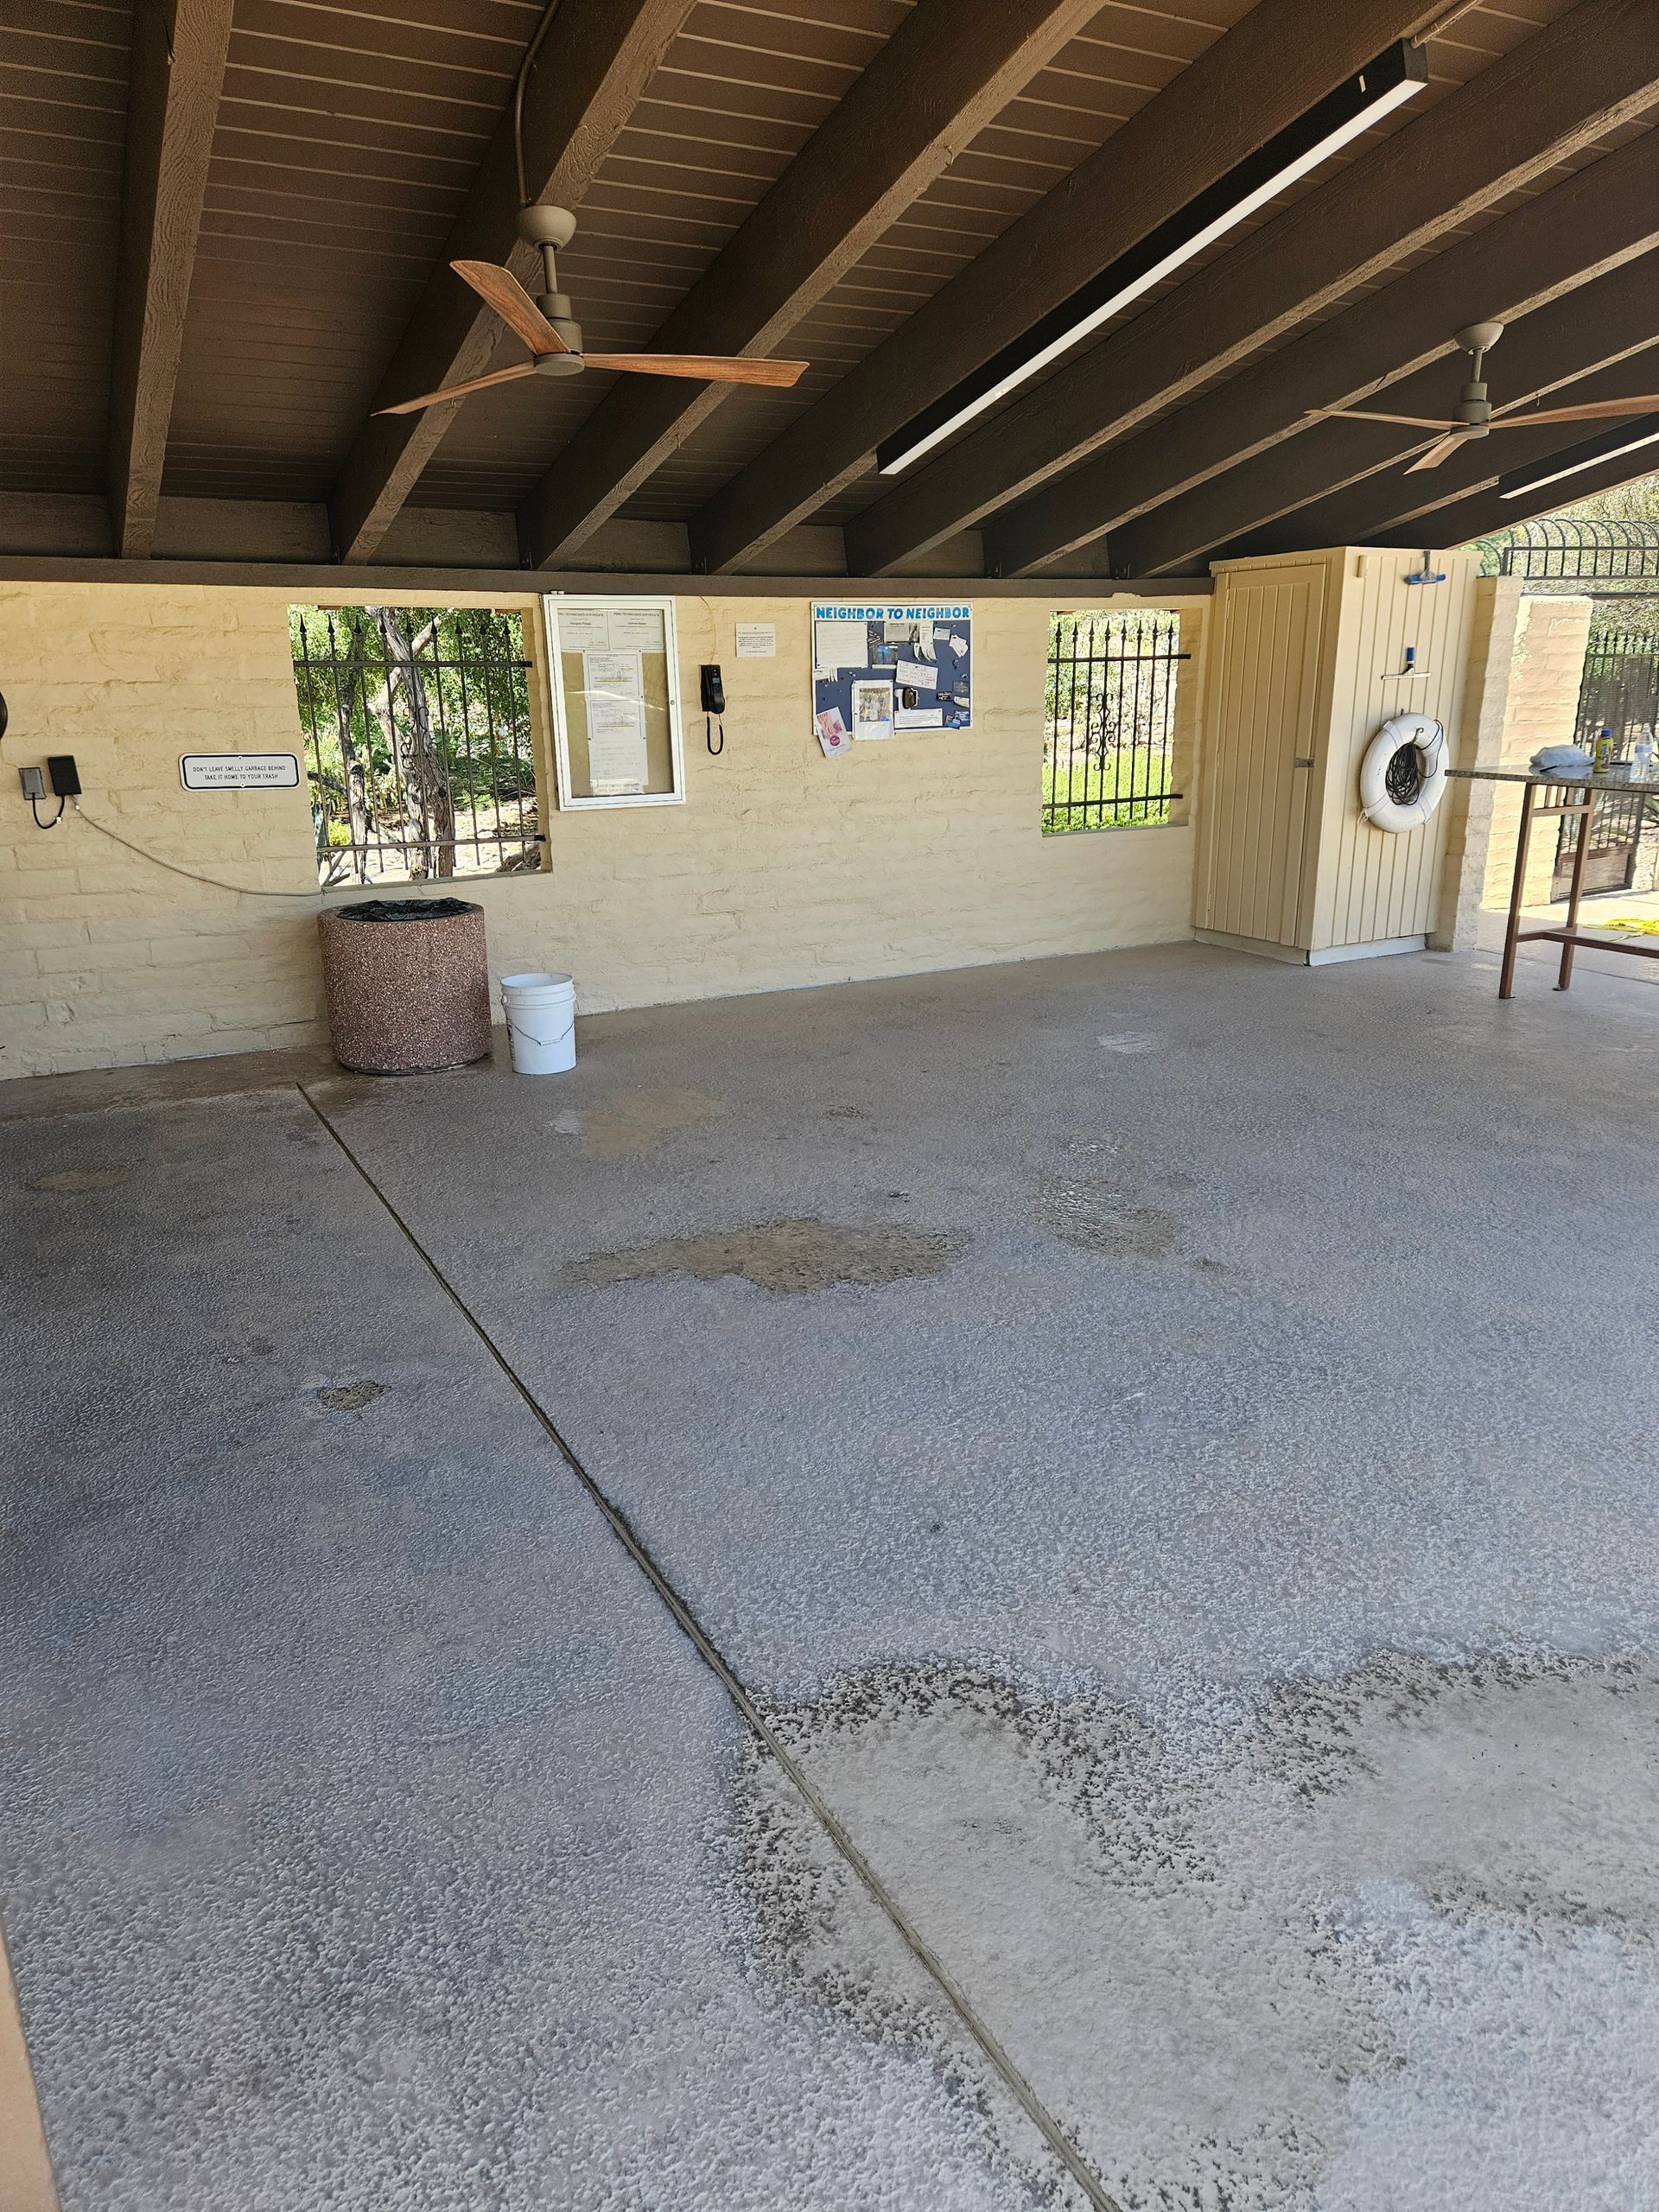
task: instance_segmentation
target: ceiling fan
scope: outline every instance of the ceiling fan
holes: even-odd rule
[[[1535,410],[1495,421],[1482,372],[1484,355],[1497,343],[1506,327],[1499,321],[1487,321],[1471,325],[1453,334],[1457,345],[1473,357],[1472,378],[1463,387],[1454,419],[1424,418],[1352,407],[1306,410],[1309,416],[1376,421],[1439,431],[1445,434],[1409,464],[1408,474],[1437,467],[1468,442],[1485,437],[1491,430],[1522,429],[1539,425],[1644,415],[1659,410],[1659,395]]]
[[[480,261],[456,260],[449,265],[526,345],[531,359],[376,410],[384,416],[410,413],[534,375],[571,377],[589,367],[716,382],[786,388],[793,385],[810,365],[805,361],[662,353],[614,353],[584,351],[580,325],[572,318],[569,296],[558,289],[555,256],[573,237],[576,219],[569,210],[544,204],[522,207],[517,222],[520,237],[538,249],[543,264],[545,289],[538,300],[529,294],[508,268]]]

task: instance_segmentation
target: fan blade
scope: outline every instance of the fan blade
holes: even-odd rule
[[[1508,416],[1491,424],[1494,429],[1524,429],[1531,425],[1619,417],[1659,412],[1659,395],[1649,395],[1624,400],[1592,403]]]
[[[1460,435],[1453,435],[1441,439],[1410,464],[1407,473],[1414,473],[1433,468],[1440,465],[1467,442]]]
[[[536,374],[535,363],[524,361],[477,378],[432,392],[374,411],[378,415],[400,415],[420,410],[430,406],[457,399],[479,391]]]
[[[1458,427],[1455,423],[1440,418],[1426,418],[1357,409],[1339,408],[1336,409],[1315,409],[1304,410],[1311,416],[1367,420],[1412,427],[1450,430]]]
[[[586,353],[582,356],[588,366],[728,383],[780,387],[792,386],[810,365],[805,361],[669,354]]]
[[[454,260],[449,266],[491,307],[536,355],[567,353],[572,350],[559,335],[532,298],[509,270],[486,262]]]

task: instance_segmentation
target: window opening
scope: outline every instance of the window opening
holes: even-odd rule
[[[520,613],[512,610],[373,606],[357,607],[294,607],[289,611],[293,664],[305,744],[321,886],[423,880],[539,869],[542,845],[531,701],[531,673]]]
[[[1173,787],[1173,758],[1179,664],[1190,657],[1179,650],[1180,615],[1172,609],[1052,613],[1046,679],[1042,828],[1045,833],[1167,823],[1177,792]]]

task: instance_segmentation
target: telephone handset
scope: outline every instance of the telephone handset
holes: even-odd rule
[[[718,758],[724,747],[723,719],[721,723],[719,744],[714,741],[713,722],[715,718],[723,718],[726,704],[721,671],[717,664],[703,664],[701,668],[701,706],[705,714],[705,742],[710,754]]]

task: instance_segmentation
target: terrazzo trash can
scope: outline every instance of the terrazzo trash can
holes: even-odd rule
[[[484,913],[480,906],[453,899],[387,900],[375,899],[337,907],[318,916],[332,1048],[341,1066],[359,1072],[393,1075],[462,1066],[487,1056],[492,1046],[492,1016]]]

